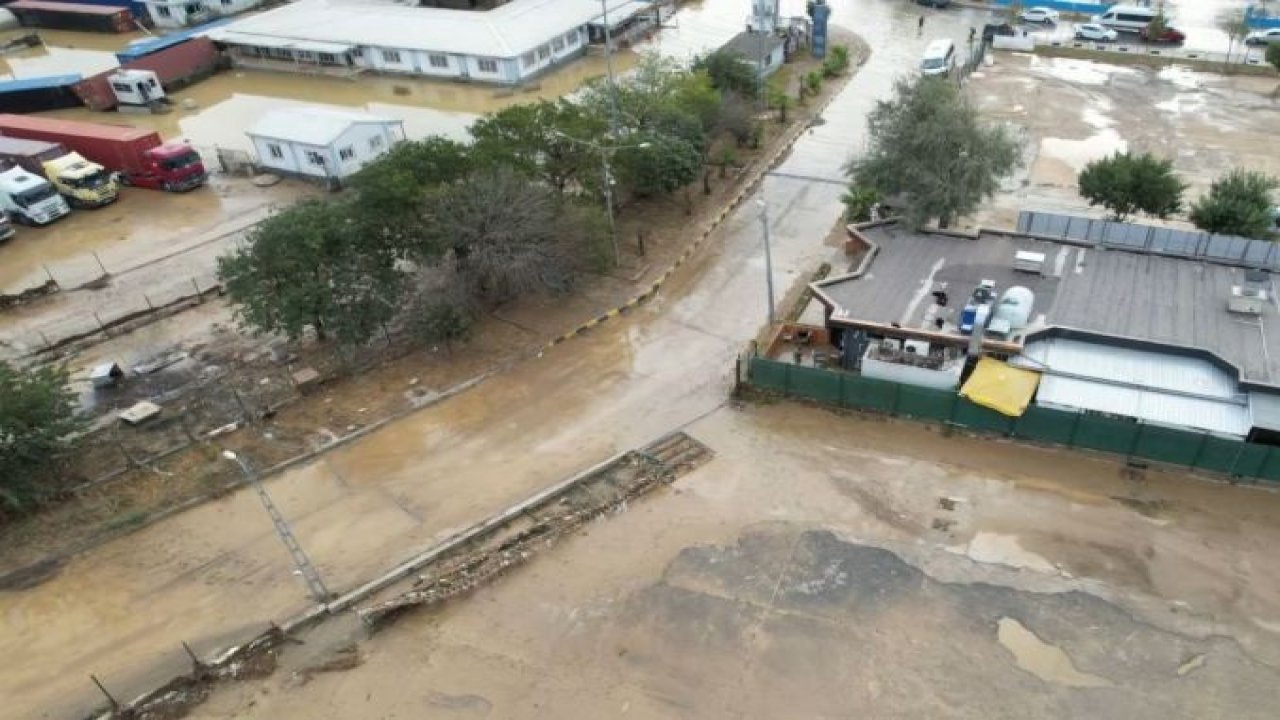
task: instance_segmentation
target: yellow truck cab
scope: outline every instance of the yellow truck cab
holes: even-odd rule
[[[75,152],[70,152],[64,155],[43,162],[44,174],[60,194],[64,196],[73,207],[84,208],[100,207],[115,201],[119,193],[119,184],[116,178],[102,166],[92,162]]]

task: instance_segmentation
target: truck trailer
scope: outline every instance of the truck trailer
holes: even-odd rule
[[[115,201],[119,191],[118,183],[103,166],[89,161],[77,153],[69,151],[63,144],[0,136],[0,170],[6,166],[15,165],[35,174],[45,177],[72,206],[78,208],[89,208],[100,207]]]
[[[199,155],[186,143],[176,142],[164,143],[156,132],[128,126],[112,125],[10,114],[0,114],[0,135],[18,138],[60,143],[69,149],[119,175],[124,183],[140,187],[176,192],[186,191],[204,184],[208,176]]]

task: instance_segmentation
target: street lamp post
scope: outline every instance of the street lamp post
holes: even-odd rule
[[[756,201],[760,209],[760,217],[762,229],[765,258],[766,287],[767,293],[768,321],[771,326],[776,323],[771,249],[770,226],[767,202],[762,197]]]
[[[224,458],[237,464],[249,483],[255,491],[272,520],[275,530],[290,553],[297,571],[304,579],[314,600],[319,603],[327,602],[330,595],[319,574],[297,541],[289,525],[276,507],[257,475],[244,459],[231,450],[225,450],[221,453]]]

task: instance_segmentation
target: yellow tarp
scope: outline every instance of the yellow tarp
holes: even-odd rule
[[[985,357],[980,359],[974,371],[961,389],[960,395],[981,406],[987,407],[1007,416],[1018,417],[1024,413],[1038,386],[1040,373],[1011,366],[1001,361]]]

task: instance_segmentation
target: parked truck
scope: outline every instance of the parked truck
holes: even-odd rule
[[[62,144],[0,136],[0,170],[9,165],[17,165],[32,173],[44,176],[69,203],[72,207],[85,208],[101,207],[116,200],[118,196],[119,186],[112,173],[102,166],[87,160],[77,153],[68,151]]]
[[[70,209],[65,200],[47,180],[20,167],[14,166],[0,173],[0,208],[14,220],[21,223],[35,225],[46,225],[69,213]]]
[[[18,138],[60,143],[70,150],[120,176],[124,183],[140,187],[176,192],[186,191],[204,184],[208,176],[200,157],[189,145],[181,142],[164,143],[156,132],[128,126],[110,125],[13,114],[0,114],[0,135]]]

